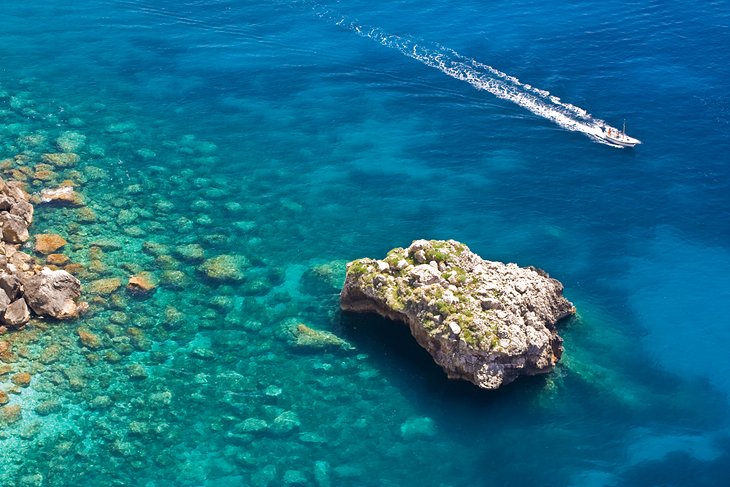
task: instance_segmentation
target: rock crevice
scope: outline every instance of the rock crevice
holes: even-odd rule
[[[521,375],[535,375],[549,372],[559,360],[564,347],[555,327],[558,321],[575,313],[575,307],[562,295],[563,285],[539,269],[483,260],[459,242],[417,240],[408,247],[392,249],[383,260],[361,259],[349,263],[344,287],[341,293],[341,307],[344,311],[376,313],[384,317],[406,323],[417,342],[428,351],[450,378],[467,380],[484,389],[495,389],[514,380]]]

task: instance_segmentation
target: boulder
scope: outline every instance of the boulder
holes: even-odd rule
[[[11,300],[8,296],[4,291],[0,290],[0,317],[2,314],[7,308],[10,304]]]
[[[0,314],[0,322],[12,328],[19,328],[26,324],[30,319],[30,311],[24,298],[19,298],[7,306],[2,314]],[[0,298],[6,294],[4,292],[0,292]]]
[[[40,272],[24,279],[23,285],[27,302],[32,311],[41,316],[47,316],[59,319],[76,318],[83,309],[77,302],[81,292],[81,286],[80,281],[64,270],[51,270],[44,267]]]
[[[12,198],[3,194],[0,194],[0,211],[10,211],[12,207],[15,202],[16,201]]]
[[[353,348],[351,344],[332,333],[327,331],[314,329],[302,323],[292,323],[287,325],[287,329],[291,336],[290,342],[297,348],[308,349],[312,350],[334,348],[339,348],[345,350],[352,350]]]
[[[109,295],[113,293],[118,290],[121,286],[121,280],[118,278],[105,278],[101,279],[98,279],[90,282],[88,288],[88,292],[92,294]]]
[[[45,255],[52,254],[67,244],[67,241],[61,236],[57,234],[37,234],[35,237],[35,251]]]
[[[0,226],[2,229],[2,240],[9,243],[18,244],[27,241],[29,237],[28,224],[24,218],[7,212],[2,212],[0,215]]]
[[[417,342],[426,349],[451,379],[465,379],[484,389],[495,389],[521,376],[548,373],[560,359],[563,349],[556,327],[558,321],[575,313],[575,307],[562,296],[563,285],[539,269],[483,260],[465,245],[455,241],[435,241],[417,240],[409,247],[392,249],[383,260],[361,259],[349,263],[344,287],[341,293],[341,308],[345,311],[377,313],[381,316],[406,323]]]
[[[141,272],[141,273],[131,276],[128,282],[127,289],[134,294],[146,295],[152,293],[156,289],[157,285],[156,280],[153,275],[148,272]]]
[[[78,154],[70,152],[63,152],[59,153],[46,153],[41,156],[44,162],[53,166],[64,168],[71,167],[75,166],[80,160],[80,158]]]
[[[59,266],[65,265],[71,261],[69,257],[63,254],[56,253],[52,253],[47,256],[47,260],[48,264]]]
[[[206,260],[197,268],[208,278],[217,281],[241,281],[244,277],[244,268],[248,266],[248,261],[244,256],[236,255],[222,255]]]
[[[19,200],[14,202],[14,203],[9,211],[12,215],[20,216],[26,223],[28,225],[32,224],[34,211],[33,206],[25,200]]]
[[[69,206],[83,206],[84,202],[82,196],[74,190],[73,186],[63,186],[56,188],[43,189],[40,194],[40,203],[46,203]]]
[[[19,201],[28,201],[28,196],[22,188],[22,184],[14,181],[7,182],[7,183],[3,180],[0,186],[0,194],[7,196],[16,202]]]

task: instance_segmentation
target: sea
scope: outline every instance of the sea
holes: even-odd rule
[[[4,178],[22,181],[30,194],[71,183],[83,199],[82,207],[37,204],[31,233],[58,233],[69,242],[60,251],[82,283],[90,312],[73,321],[34,320],[25,329],[0,335],[12,349],[0,362],[0,388],[10,399],[0,410],[0,483],[3,487],[88,486],[586,486],[725,486],[730,478],[730,158],[730,1],[370,0],[5,0],[0,5],[0,170]],[[552,374],[521,379],[494,392],[449,380],[400,323],[338,311],[346,262],[362,257],[383,258],[388,250],[423,239],[457,239],[483,258],[542,268],[562,283],[578,314],[559,325],[566,353]],[[622,130],[625,120],[627,133],[643,142],[633,149],[618,148],[590,136],[592,128],[603,123]],[[146,296],[126,290],[127,279],[141,272],[158,287]],[[68,166],[54,167],[44,153],[78,153]],[[30,385],[13,383],[18,372],[30,373]],[[302,330],[322,340],[297,340]]]

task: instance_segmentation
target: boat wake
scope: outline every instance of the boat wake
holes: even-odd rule
[[[583,133],[596,142],[618,148],[623,147],[604,139],[602,127],[610,127],[606,122],[591,115],[584,109],[565,102],[548,92],[532,86],[493,67],[462,55],[452,49],[433,43],[428,43],[412,37],[390,34],[379,28],[362,25],[341,15],[334,13],[326,7],[316,4],[308,4],[319,17],[387,47],[398,51],[405,55],[456,79],[467,82],[477,89],[486,91],[499,98],[512,102],[536,115],[551,121],[566,130]]]

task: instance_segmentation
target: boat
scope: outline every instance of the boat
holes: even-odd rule
[[[633,147],[641,143],[641,141],[626,134],[626,125],[624,120],[623,130],[619,130],[608,125],[601,125],[597,126],[596,136],[612,144],[622,147]]]

